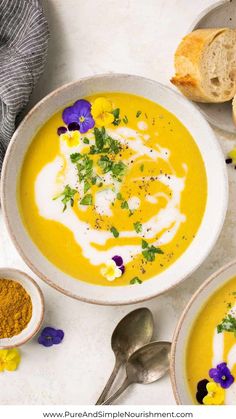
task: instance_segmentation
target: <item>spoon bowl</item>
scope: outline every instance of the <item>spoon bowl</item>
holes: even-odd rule
[[[154,382],[158,380],[168,372],[170,360],[171,342],[152,342],[138,349],[129,359],[126,365],[126,377],[123,383],[119,389],[102,404],[105,405],[109,405],[119,397],[128,386],[135,383],[144,384],[149,384]]]

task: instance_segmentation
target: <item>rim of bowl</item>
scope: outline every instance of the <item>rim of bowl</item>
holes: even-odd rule
[[[36,275],[49,285],[58,291],[72,298],[85,302],[97,305],[111,306],[135,304],[149,300],[164,294],[177,286],[192,274],[205,260],[212,250],[218,238],[224,223],[228,205],[228,177],[225,165],[223,163],[221,168],[225,183],[224,192],[224,202],[222,207],[217,231],[214,232],[214,238],[204,255],[196,264],[175,283],[161,291],[157,289],[152,291],[143,297],[130,298],[124,301],[118,298],[114,301],[110,302],[104,298],[102,299],[79,296],[55,283],[39,269],[33,263],[22,248],[19,241],[16,237],[10,224],[5,206],[6,197],[5,182],[5,173],[8,167],[8,157],[11,153],[12,148],[17,139],[18,133],[22,126],[26,124],[36,110],[40,109],[48,99],[59,94],[63,91],[72,86],[76,86],[92,79],[121,77],[134,78],[144,82],[146,81],[157,84],[161,88],[167,90],[172,94],[176,96],[183,102],[193,110],[193,112],[198,112],[201,117],[215,138],[215,146],[221,154],[222,152],[214,132],[208,122],[192,102],[188,100],[182,95],[171,88],[155,80],[145,77],[133,74],[123,73],[113,73],[111,72],[88,76],[65,84],[57,88],[48,94],[35,104],[33,108],[28,112],[15,131],[10,141],[4,158],[0,183],[2,211],[7,228],[12,241],[17,250],[25,262]],[[222,163],[225,161],[222,158]]]
[[[183,310],[173,334],[171,350],[170,359],[170,375],[172,388],[176,402],[176,403],[180,405],[182,404],[181,399],[176,380],[175,365],[177,361],[176,356],[176,349],[179,336],[181,329],[191,307],[195,300],[209,284],[210,284],[223,272],[235,265],[236,268],[236,259],[234,259],[228,263],[224,265],[215,272],[210,275],[200,286],[194,293],[191,297],[184,310]],[[230,279],[229,278],[223,282],[221,286]],[[202,304],[203,305],[206,300],[204,300]],[[211,295],[213,295],[214,291],[213,292]]]
[[[30,340],[36,335],[40,328],[43,322],[44,315],[45,309],[45,303],[43,293],[40,287],[34,279],[25,272],[18,269],[13,268],[4,266],[5,267],[0,267],[0,277],[2,277],[2,279],[9,279],[11,278],[5,278],[4,273],[2,274],[3,271],[8,271],[11,275],[11,272],[13,277],[12,280],[14,280],[18,283],[18,277],[19,275],[24,277],[27,281],[31,282],[37,291],[38,293],[41,305],[41,313],[40,317],[37,321],[36,325],[33,331],[26,337],[17,343],[15,345],[14,343],[7,345],[2,345],[0,342],[0,349],[10,349],[21,346]],[[33,300],[31,297],[32,305],[34,305]],[[26,290],[29,295],[31,296],[28,290]],[[11,338],[14,339],[16,335]],[[23,288],[25,287],[22,284]],[[1,343],[1,338],[0,341]]]

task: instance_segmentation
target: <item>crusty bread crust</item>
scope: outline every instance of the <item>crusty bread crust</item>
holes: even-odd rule
[[[207,55],[207,51],[214,40],[220,35],[227,31],[232,31],[231,29],[225,28],[216,28],[212,29],[199,29],[194,31],[183,38],[176,51],[175,56],[175,66],[176,74],[170,81],[186,96],[193,101],[202,102],[211,102],[215,103],[222,102],[229,100],[236,94],[236,82],[233,83],[232,89],[228,92],[227,97],[223,94],[215,97],[206,89],[203,82],[205,74],[203,74],[203,61]]]

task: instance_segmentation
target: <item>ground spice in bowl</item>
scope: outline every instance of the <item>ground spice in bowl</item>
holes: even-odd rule
[[[32,303],[31,298],[21,284],[13,280],[0,278],[0,339],[5,338],[10,338],[14,336],[19,334],[25,328],[29,322],[32,316]]]

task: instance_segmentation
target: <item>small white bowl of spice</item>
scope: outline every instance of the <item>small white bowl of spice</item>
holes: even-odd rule
[[[43,321],[44,311],[44,298],[41,290],[35,281],[25,273],[16,269],[6,268],[0,268],[0,349],[7,349],[19,346],[25,343],[33,337],[39,330]]]

